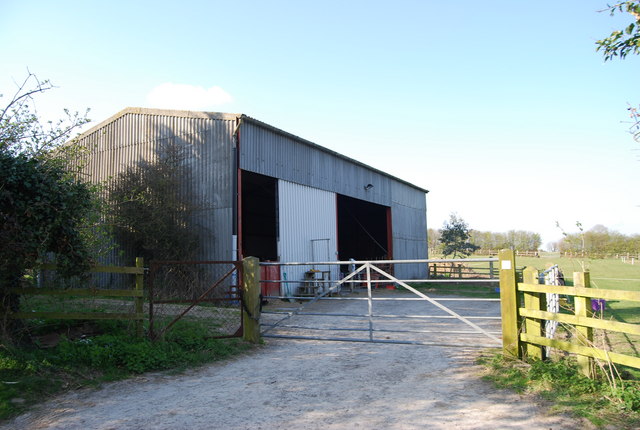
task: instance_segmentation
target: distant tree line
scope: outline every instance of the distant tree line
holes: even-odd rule
[[[504,232],[473,231],[471,235],[471,242],[483,249],[489,249],[493,250],[502,249],[512,249],[516,251],[537,251],[541,245],[541,238],[540,234],[534,232],[521,230],[512,230]]]
[[[597,225],[588,230],[575,233],[565,234],[563,238],[552,246],[560,252],[584,252],[588,254],[593,254],[610,255],[632,253],[636,254],[640,252],[640,235],[625,235],[601,225]]]
[[[540,234],[528,231],[520,230],[512,230],[505,232],[494,232],[470,230],[469,235],[469,242],[479,249],[486,250],[512,249],[518,251],[537,251],[541,245],[541,238]],[[442,253],[442,245],[440,241],[442,234],[442,229],[428,229],[428,245],[431,252]]]

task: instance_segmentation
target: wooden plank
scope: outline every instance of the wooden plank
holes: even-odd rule
[[[520,339],[518,335],[519,329],[519,324],[517,288],[515,265],[515,257],[512,250],[501,250],[498,255],[499,261],[501,319],[502,325],[503,355],[508,356],[521,358]]]
[[[545,285],[541,285],[525,283],[518,283],[518,291],[527,292],[552,293],[574,296],[579,296],[593,298],[601,298],[609,300],[623,300],[640,302],[640,292],[636,291],[614,290],[576,287]]]
[[[67,296],[114,297],[143,297],[145,293],[141,290],[113,289],[83,289],[79,288],[69,289],[55,289],[33,288],[13,288],[9,290],[15,294],[24,295],[37,295],[60,296]]]
[[[524,302],[525,308],[530,309],[540,310],[542,302],[540,297],[542,293],[524,292]],[[544,327],[540,320],[529,318],[525,318],[525,327],[526,333],[532,334],[538,336],[542,336],[544,333]],[[544,358],[544,348],[534,344],[526,344],[526,353],[529,358],[541,360]],[[534,283],[538,282],[538,270],[532,267],[527,267],[523,273],[523,278],[526,283]]]
[[[625,323],[597,318],[575,316],[575,315],[555,313],[543,311],[539,311],[530,309],[520,308],[519,311],[522,316],[529,318],[534,318],[542,320],[551,320],[573,325],[578,325],[629,334],[640,335],[640,325]]]
[[[99,273],[109,273],[130,274],[144,274],[145,270],[143,267],[130,267],[108,266],[97,266],[90,269],[90,272]]]
[[[101,320],[145,320],[145,314],[127,313],[107,313],[75,312],[18,312],[10,314],[10,318],[15,319],[66,319]]]
[[[109,273],[132,274],[144,274],[145,272],[144,267],[132,267],[110,266],[95,266],[91,268],[90,267],[89,272],[96,273]],[[47,270],[57,270],[57,266],[54,264],[47,263],[40,266],[38,266],[42,269]]]
[[[583,356],[591,357],[603,361],[607,361],[640,369],[640,357],[635,357],[607,351],[597,348],[578,345],[569,342],[556,339],[551,339],[522,333],[520,336],[522,341],[530,343],[535,343],[540,345],[547,346]]]

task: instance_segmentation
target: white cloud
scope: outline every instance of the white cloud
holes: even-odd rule
[[[147,103],[148,107],[157,108],[179,109],[190,110],[205,110],[218,105],[229,103],[233,101],[231,95],[218,86],[207,88],[185,84],[163,83],[152,89],[147,96]]]

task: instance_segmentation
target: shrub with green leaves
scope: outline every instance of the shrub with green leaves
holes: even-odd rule
[[[64,277],[82,274],[88,269],[90,260],[89,251],[81,232],[81,227],[94,208],[95,199],[92,187],[82,181],[72,171],[68,170],[66,157],[73,151],[63,150],[55,153],[56,148],[65,143],[74,129],[88,121],[82,117],[70,115],[68,122],[62,121],[47,128],[41,124],[39,118],[31,111],[28,103],[34,95],[54,88],[47,82],[40,82],[30,73],[7,106],[0,111],[0,244],[0,316],[0,336],[5,342],[14,335],[16,323],[6,316],[18,309],[19,296],[9,291],[13,287],[18,287],[28,269],[33,269],[46,255],[53,255],[59,268],[58,273]],[[34,79],[34,88],[28,88]]]

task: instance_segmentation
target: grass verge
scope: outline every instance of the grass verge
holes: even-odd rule
[[[478,360],[486,369],[485,379],[492,381],[497,387],[510,389],[519,393],[535,395],[552,405],[551,410],[556,413],[564,413],[587,419],[600,428],[633,429],[640,428],[640,380],[609,379],[602,371],[597,379],[590,379],[579,374],[575,360],[571,358],[555,361],[535,361],[529,364],[516,360],[504,358],[501,353],[490,352]]]
[[[5,420],[23,412],[31,406],[61,392],[82,387],[97,386],[103,382],[125,379],[134,375],[150,371],[172,370],[177,371],[230,357],[248,350],[253,346],[238,339],[208,339],[202,326],[188,323],[176,325],[168,332],[164,341],[154,342],[131,335],[125,324],[114,321],[97,322],[99,335],[74,339],[63,337],[54,347],[42,348],[32,342],[18,346],[0,345],[0,420]],[[62,325],[73,325],[72,321],[59,322],[58,331]]]

